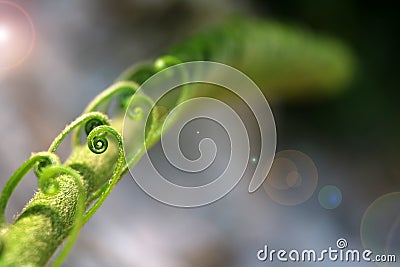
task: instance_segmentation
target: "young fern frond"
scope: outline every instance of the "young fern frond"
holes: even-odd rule
[[[0,223],[2,227],[6,226],[5,212],[6,206],[13,192],[19,183],[32,168],[36,167],[38,168],[37,173],[41,173],[43,168],[50,165],[56,165],[60,164],[60,160],[55,154],[48,152],[37,153],[32,155],[30,159],[29,159],[19,167],[17,171],[12,175],[4,187],[1,195],[0,196]],[[40,176],[40,174],[37,175]]]
[[[68,239],[53,266],[60,266],[68,254],[83,224],[91,218],[130,167],[136,164],[147,148],[153,145],[160,139],[162,126],[166,116],[163,108],[144,92],[140,92],[139,85],[156,73],[173,65],[192,60],[214,60],[234,66],[246,73],[264,89],[264,93],[286,97],[310,92],[316,94],[338,90],[343,84],[347,83],[352,72],[353,60],[348,49],[336,41],[272,22],[252,21],[239,20],[199,35],[171,49],[169,54],[161,57],[152,62],[129,69],[121,75],[116,83],[99,95],[88,105],[83,114],[64,129],[51,144],[48,151],[35,154],[14,173],[6,184],[0,197],[0,266],[45,266],[64,239]],[[12,224],[7,224],[4,214],[9,199],[16,186],[33,167],[39,181],[39,190]],[[151,109],[149,120],[145,126],[145,145],[137,147],[136,152],[125,159],[123,147],[122,128],[123,114],[127,114],[126,119],[141,121],[145,119],[143,115],[143,106]],[[72,134],[72,151],[70,157],[62,164],[56,154],[57,149],[69,134]],[[118,112],[113,116],[107,115],[112,99],[117,99]],[[174,106],[191,97],[191,91],[182,90]],[[87,135],[86,142],[82,143],[83,132]],[[314,91],[315,86],[321,91]]]
[[[79,232],[81,228],[84,223],[84,219],[87,193],[85,188],[83,185],[83,180],[80,174],[73,169],[67,166],[59,165],[51,166],[47,168],[42,172],[39,187],[46,194],[55,194],[59,189],[57,182],[56,177],[62,174],[66,174],[73,179],[78,189],[78,193],[77,202],[74,220],[71,229],[68,233],[69,236],[63,248],[59,253],[52,266],[56,267],[61,266],[64,261],[68,255],[78,237]]]
[[[118,131],[113,128],[109,126],[103,125],[96,128],[92,130],[88,136],[88,145],[90,150],[94,153],[99,154],[104,153],[108,146],[108,142],[104,135],[109,134],[114,136],[117,140],[118,144],[118,156],[116,165],[109,182],[105,184],[97,194],[98,198],[96,202],[87,212],[84,217],[84,224],[89,220],[102,204],[120,179],[123,177],[121,173],[122,169],[125,164],[124,153],[123,149],[122,138]]]

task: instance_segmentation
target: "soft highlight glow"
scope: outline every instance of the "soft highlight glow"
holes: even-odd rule
[[[4,44],[8,42],[10,39],[10,33],[9,29],[2,25],[0,25],[0,44]]]
[[[0,0],[0,71],[12,69],[22,64],[28,57],[31,53],[33,49],[35,41],[35,29],[30,16],[20,5],[11,1],[6,1]]]

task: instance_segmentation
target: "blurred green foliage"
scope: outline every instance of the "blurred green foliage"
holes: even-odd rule
[[[323,102],[317,102],[307,105],[294,105],[285,107],[287,122],[281,122],[284,131],[291,131],[295,121],[303,121],[309,138],[320,138],[327,139],[336,148],[341,147],[353,155],[375,152],[375,160],[381,160],[383,165],[389,162],[387,153],[397,155],[397,149],[400,145],[400,124],[398,123],[400,116],[399,100],[400,96],[398,72],[398,63],[400,59],[398,50],[400,46],[399,38],[400,34],[398,24],[398,12],[393,2],[387,1],[380,2],[372,1],[346,0],[305,1],[293,0],[283,1],[271,0],[267,1],[259,0],[254,0],[259,15],[277,18],[282,21],[295,22],[300,25],[310,28],[316,31],[328,33],[338,37],[351,47],[357,59],[357,69],[355,77],[348,90],[339,98],[333,98]]]
[[[355,61],[352,53],[348,47],[336,39],[311,32],[304,29],[275,21],[246,18],[233,18],[224,24],[194,35],[191,39],[172,48],[169,53],[183,61],[198,60],[210,60],[225,63],[241,70],[256,82],[268,97],[281,99],[296,98],[296,99],[330,95],[338,92],[345,88],[353,76],[355,65]]]

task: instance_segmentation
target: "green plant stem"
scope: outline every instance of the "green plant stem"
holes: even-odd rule
[[[1,253],[0,266],[44,266],[62,242],[68,235],[75,221],[75,215],[77,208],[79,193],[78,185],[73,178],[66,174],[61,173],[58,177],[55,178],[59,185],[60,190],[54,195],[48,195],[39,190],[17,218],[13,224],[3,230],[2,239],[2,249]],[[102,154],[95,154],[85,145],[75,147],[65,164],[78,172],[83,177],[83,186],[87,193],[87,199],[104,185],[111,178],[119,154],[116,143],[110,145],[106,152]],[[87,201],[86,208],[91,204]]]
[[[132,68],[119,77],[118,82],[95,98],[86,109],[84,114],[69,125],[54,141],[46,154],[37,154],[21,166],[6,185],[0,198],[0,266],[45,266],[65,238],[69,238],[59,258],[55,260],[55,266],[61,265],[74,241],[81,226],[93,215],[128,168],[138,161],[145,149],[139,147],[133,156],[125,161],[123,154],[121,133],[123,116],[130,96],[138,90],[138,86],[155,73],[169,66],[191,60],[211,60],[229,64],[243,71],[256,81],[269,97],[277,96],[287,98],[314,95],[330,95],[345,87],[353,73],[354,62],[351,52],[339,42],[275,23],[270,22],[240,21],[200,34],[170,50],[170,54],[159,58],[154,62]],[[44,172],[54,166],[52,177],[57,185],[57,189],[51,194],[39,190],[12,224],[6,224],[3,214],[12,192],[23,177],[33,167],[37,167],[36,172],[40,174],[40,166]],[[145,146],[148,148],[160,139],[161,127],[165,114],[151,99],[144,95],[135,99],[142,104],[154,107],[150,119],[151,123],[146,135]],[[52,157],[58,147],[69,133],[72,133],[73,151],[65,163],[45,168],[47,163],[57,162]],[[110,99],[119,94],[121,110],[111,123],[105,114],[110,107]],[[127,117],[131,119],[141,119],[141,111],[139,106],[127,112]],[[190,97],[189,91],[183,90],[176,105]],[[89,147],[85,144],[80,144],[83,128],[88,136]],[[44,180],[38,175],[40,184]]]

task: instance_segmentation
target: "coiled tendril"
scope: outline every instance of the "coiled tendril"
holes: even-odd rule
[[[79,231],[83,224],[84,212],[85,212],[86,198],[87,193],[83,185],[83,179],[79,173],[73,169],[67,166],[61,165],[56,165],[54,166],[50,166],[44,169],[43,170],[39,179],[39,187],[45,195],[46,194],[51,195],[56,194],[59,190],[59,184],[56,178],[61,174],[65,174],[73,178],[78,190],[77,206],[72,227],[69,233],[69,237],[65,244],[63,249],[59,253],[56,259],[52,265],[53,267],[60,266],[64,262],[77,238],[79,233]]]
[[[8,201],[16,187],[28,172],[34,167],[36,167],[35,173],[39,177],[45,168],[51,166],[60,164],[60,160],[54,153],[48,152],[39,152],[41,153],[34,154],[25,162],[18,168],[7,182],[3,189],[3,190],[0,196],[0,225],[4,226],[6,223],[5,215],[5,211]]]
[[[123,147],[122,138],[118,131],[110,126],[106,125],[102,125],[95,128],[89,133],[88,138],[88,146],[90,150],[94,153],[98,154],[102,153],[107,149],[108,143],[107,139],[105,138],[107,134],[111,134],[116,138],[118,145],[118,156],[116,165],[110,180],[88,200],[90,201],[97,199],[96,203],[88,210],[84,216],[84,223],[86,223],[94,213],[95,213],[105,200],[119,180],[122,178],[122,174],[121,170],[125,164]]]
[[[78,188],[78,192],[77,209],[72,228],[70,232],[70,236],[64,247],[53,264],[53,266],[60,266],[67,256],[74,243],[78,236],[79,230],[82,225],[85,208],[86,198],[86,191],[82,183],[82,177],[74,170],[66,166],[60,165],[60,160],[54,153],[48,152],[41,152],[31,156],[31,158],[21,165],[8,181],[5,186],[0,196],[0,225],[4,228],[6,224],[5,211],[8,201],[18,184],[33,167],[35,167],[35,172],[38,178],[39,187],[44,194],[52,195],[57,193],[59,189],[58,181],[54,179],[54,178],[62,173],[66,174],[73,178]],[[5,245],[2,240],[0,245],[3,249]]]
[[[120,81],[96,97],[85,109],[85,113],[71,123],[54,139],[47,152],[41,152],[33,155],[14,173],[5,186],[0,197],[0,226],[6,226],[5,211],[8,201],[16,187],[30,169],[34,168],[35,173],[38,178],[39,187],[44,194],[51,195],[58,194],[60,187],[56,178],[63,173],[73,178],[78,190],[77,206],[74,220],[69,233],[69,237],[64,247],[55,260],[52,266],[60,266],[64,261],[77,238],[80,229],[100,207],[127,169],[139,159],[143,151],[139,151],[127,164],[124,157],[122,138],[118,131],[111,127],[108,117],[104,114],[96,111],[105,103],[107,111],[111,98],[117,95],[121,95],[120,102],[123,109],[133,108],[133,112],[127,112],[128,117],[134,120],[143,120],[143,104],[151,110],[149,128],[145,136],[146,143],[150,143],[155,137],[160,116],[157,107],[152,99],[144,94],[136,94],[139,84],[129,81]],[[79,173],[70,167],[61,164],[59,158],[54,153],[64,140],[72,131],[76,130],[73,136],[73,145],[80,145],[80,138],[82,126],[87,136],[88,147],[94,154],[102,154],[107,150],[109,143],[106,137],[108,133],[116,138],[118,145],[118,156],[115,168],[109,182],[86,199],[87,194],[83,184],[83,179]],[[140,84],[155,73],[173,65],[181,62],[172,56],[165,56],[158,59],[152,64],[142,66],[129,74]],[[86,203],[98,199],[86,213]],[[0,242],[1,249],[5,242]]]
[[[101,106],[102,105],[106,103],[106,108],[103,112],[107,112],[108,105],[110,101],[113,97],[117,95],[121,95],[123,100],[133,95],[137,90],[139,86],[137,83],[130,81],[119,81],[100,94],[88,105],[84,111],[84,115],[86,113],[97,111]]]
[[[108,146],[108,141],[105,137],[105,135],[104,133],[93,136],[93,134],[90,134],[96,129],[94,129],[89,133],[88,140],[88,146],[91,151],[96,154],[101,154],[105,152],[107,150]]]
[[[146,121],[145,127],[145,146],[149,147],[157,141],[161,133],[161,125],[165,116],[163,113],[162,108],[155,103],[153,99],[146,95],[146,92],[140,89],[139,88],[131,98],[125,100],[123,104],[127,117],[133,120],[137,120],[148,119],[143,117],[145,108],[150,109],[149,117],[149,121]],[[182,61],[176,57],[169,55],[164,55],[149,63],[140,65],[136,65],[130,68],[121,75],[117,80],[124,80],[137,82],[138,84],[142,84],[149,78],[156,73],[166,69],[171,66],[182,63]],[[127,163],[123,168],[122,173],[126,172],[130,166],[137,162],[140,157],[145,151],[138,147],[138,151],[130,158],[126,159]],[[184,89],[179,97],[178,102],[179,103],[188,98],[187,90]]]
[[[55,267],[61,265],[76,238],[80,228],[97,210],[126,170],[140,159],[141,155],[145,152],[141,146],[129,160],[124,158],[121,134],[111,127],[107,116],[96,111],[107,113],[112,97],[120,95],[120,106],[127,109],[129,104],[127,100],[130,96],[136,93],[140,84],[158,72],[183,61],[196,60],[214,60],[229,64],[239,63],[269,88],[278,88],[280,94],[286,93],[290,95],[299,92],[303,94],[305,90],[293,90],[297,88],[307,88],[311,85],[329,89],[325,91],[330,93],[332,85],[338,87],[348,81],[353,68],[353,60],[349,51],[337,43],[326,40],[309,37],[307,32],[301,33],[269,22],[263,23],[254,21],[247,23],[234,23],[213,31],[208,31],[204,34],[170,50],[171,55],[163,56],[150,63],[138,65],[129,69],[118,78],[118,82],[96,97],[87,107],[83,115],[66,127],[61,134],[57,136],[47,152],[43,152],[32,155],[12,176],[6,184],[0,196],[0,227],[6,224],[4,213],[9,199],[13,191],[29,170],[34,167],[36,174],[39,178],[39,186],[44,194],[56,194],[59,190],[56,176],[63,173],[73,178],[78,188],[78,197],[75,217],[66,246],[54,263]],[[86,132],[88,147],[93,153],[100,154],[105,152],[108,147],[107,134],[113,135],[118,140],[118,156],[116,165],[109,182],[86,200],[86,191],[82,183],[82,177],[72,168],[62,165],[54,153],[69,133],[76,130],[72,137],[74,146],[81,145],[82,126]],[[133,105],[143,103],[151,107],[150,121],[146,130],[145,142],[148,147],[158,140],[161,133],[163,118],[161,110],[149,97],[136,94]],[[287,42],[287,38],[299,41],[299,51],[306,49],[308,53],[293,53],[293,59],[288,61],[292,67],[290,74],[286,77],[287,71],[279,72],[282,68],[286,69],[288,64],[278,64],[283,60],[279,57],[271,57],[270,53],[265,53],[265,47],[272,47],[271,51],[276,51],[276,39],[281,46],[280,50],[296,50],[289,46],[294,42]],[[143,119],[143,109],[136,107],[127,115],[132,119],[139,120]],[[190,97],[189,90],[183,90],[176,104],[177,105]],[[98,198],[96,203],[85,213],[85,205]],[[324,67],[317,74],[314,66],[319,66],[323,61]],[[3,249],[4,243],[0,238],[0,254]],[[268,66],[276,71],[264,71]],[[320,53],[312,53],[317,47]],[[306,76],[310,79],[295,79]],[[275,73],[285,73],[279,77]],[[311,72],[315,75],[302,75]],[[272,76],[264,76],[269,72]]]
[[[110,125],[109,120],[107,116],[99,112],[89,112],[91,113],[84,114],[79,117],[66,127],[55,139],[49,148],[49,152],[55,152],[62,142],[68,135],[70,133],[75,129],[81,127],[84,122],[85,124],[85,131],[96,126],[94,125]],[[72,141],[75,146],[80,145],[80,131],[76,131],[73,137],[73,141]]]
[[[132,99],[128,99],[124,104],[124,107],[127,112],[126,113],[129,118],[133,120],[141,120],[143,117],[143,108],[138,105],[142,104],[146,104],[147,108],[152,109],[154,105],[154,104],[153,100],[149,97],[143,94],[139,95],[135,95]]]

